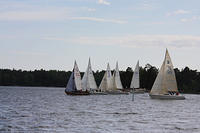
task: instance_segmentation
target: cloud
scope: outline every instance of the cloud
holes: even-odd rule
[[[174,16],[183,14],[187,14],[191,12],[189,11],[180,9],[173,12],[169,12],[165,15],[168,16]]]
[[[31,11],[16,11],[0,12],[0,21],[58,21],[63,20],[67,21],[72,20],[83,20],[99,22],[105,22],[110,23],[123,24],[127,23],[127,21],[115,19],[98,18],[96,17],[72,17],[68,14],[68,10],[66,9],[62,9],[58,10],[49,10]],[[90,8],[87,10],[93,11],[96,9],[90,9]]]
[[[3,21],[29,21],[46,20],[51,20],[62,19],[62,18],[67,16],[67,10],[61,10],[57,9],[59,10],[47,10],[31,11],[14,11],[0,12],[0,20]]]
[[[132,9],[135,10],[150,11],[157,9],[159,9],[159,7],[158,3],[156,3],[149,1],[141,1],[137,3],[136,2],[133,6],[132,4]]]
[[[123,24],[128,22],[123,20],[109,19],[102,18],[90,17],[72,17],[68,19],[75,20],[85,20],[99,22],[107,22],[112,23]]]
[[[17,56],[15,55],[28,56],[43,56],[47,55],[47,54],[43,52],[33,51],[26,51],[28,52],[24,51],[9,51],[9,54],[13,55]]]
[[[105,0],[98,0],[98,4],[109,5],[110,5],[110,2],[108,2]]]
[[[89,12],[93,12],[97,10],[94,8],[89,8],[87,9]]]
[[[183,18],[179,21],[184,22],[191,22],[200,20],[200,16],[194,16],[190,18]]]
[[[170,47],[183,48],[188,47],[186,48],[193,47],[200,47],[200,36],[182,35],[128,35],[126,36],[121,36],[101,37],[93,37],[89,36],[81,37],[75,37],[70,39],[54,37],[44,37],[41,39],[48,40],[63,41],[63,42],[71,44],[90,45],[99,45],[99,46],[103,45],[105,46],[110,45],[114,46],[131,47]]]
[[[95,12],[97,10],[94,8],[82,7],[82,10],[91,12]]]
[[[155,8],[152,4],[148,3],[144,3],[138,7],[136,8],[143,10],[153,10]]]
[[[0,39],[16,39],[17,37],[13,35],[6,35],[0,34]]]

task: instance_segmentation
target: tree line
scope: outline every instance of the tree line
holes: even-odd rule
[[[71,71],[67,71],[50,70],[48,71],[41,69],[42,70],[26,71],[11,69],[0,69],[0,86],[36,86],[57,87],[64,87],[66,86],[68,81],[71,74]],[[200,93],[200,74],[197,70],[193,70],[187,67],[183,68],[185,69],[180,70],[177,68],[174,69],[175,71],[178,87],[179,91],[183,93]],[[145,88],[148,90],[150,90],[154,82],[159,70],[154,66],[148,64],[144,66],[146,67],[140,67],[140,84],[141,88]],[[133,71],[131,67],[129,67],[124,71],[120,71],[120,73],[122,84],[125,89],[130,87]],[[94,74],[95,79],[98,86],[99,86],[105,72],[104,70],[100,71],[97,70]],[[81,76],[83,76],[84,72],[81,72]]]

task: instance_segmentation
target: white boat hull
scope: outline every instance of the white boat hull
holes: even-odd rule
[[[155,95],[149,94],[149,95],[152,99],[156,99],[167,100],[183,100],[186,98],[184,96],[180,95]]]

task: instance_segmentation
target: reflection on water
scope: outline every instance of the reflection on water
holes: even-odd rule
[[[187,100],[176,100],[172,101],[164,100],[153,100],[149,98],[148,94],[139,94],[135,95],[135,101],[131,101],[132,95],[101,95],[79,96],[69,96],[64,94],[64,88],[27,87],[0,87],[0,132],[53,132],[82,133],[119,133],[142,132],[146,133],[153,132],[159,133],[164,132],[172,132],[176,133],[179,132],[183,133],[200,132],[200,95],[185,95]]]

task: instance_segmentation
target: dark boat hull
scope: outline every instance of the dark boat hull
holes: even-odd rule
[[[128,92],[116,91],[106,91],[104,92],[108,95],[129,95],[129,93]]]
[[[69,95],[89,95],[91,94],[87,91],[77,91],[69,92],[65,91],[66,94]]]

